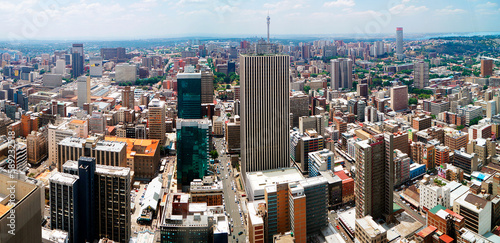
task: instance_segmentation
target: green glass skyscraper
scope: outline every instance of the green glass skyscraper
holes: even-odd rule
[[[177,176],[178,188],[184,191],[188,191],[191,182],[195,179],[201,179],[206,175],[209,157],[209,138],[211,126],[210,120],[206,119],[178,119],[176,123],[177,133]]]
[[[184,73],[179,73],[177,76],[178,103],[178,118],[187,119],[202,119],[201,106],[201,73]]]

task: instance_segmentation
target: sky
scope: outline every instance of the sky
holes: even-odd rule
[[[500,1],[495,0],[318,0],[0,0],[0,40],[118,40],[199,36],[212,37],[264,37],[266,33],[266,17],[269,13],[271,20],[271,38],[286,35],[327,35],[354,34],[370,36],[376,34],[395,33],[395,28],[400,26],[404,28],[405,33],[443,33],[500,31]]]

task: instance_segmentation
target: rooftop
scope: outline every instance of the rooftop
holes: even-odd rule
[[[375,222],[371,216],[368,215],[362,218],[356,219],[356,224],[360,226],[370,237],[376,237],[376,236],[381,234],[386,233],[386,230],[379,224]]]
[[[106,136],[105,139],[107,141],[118,142],[122,142],[127,144],[127,157],[131,157],[132,156],[132,152],[135,152],[135,156],[139,155],[146,156],[154,156],[158,148],[159,142],[159,140],[149,139],[137,139],[125,138],[110,136]]]
[[[78,176],[65,173],[57,172],[50,177],[49,181],[52,182],[69,186],[74,184],[79,178]]]

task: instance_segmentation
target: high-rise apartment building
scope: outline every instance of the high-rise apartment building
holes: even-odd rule
[[[396,54],[398,59],[403,59],[403,28],[401,27],[397,27],[396,32]]]
[[[186,73],[178,73],[177,76],[178,105],[178,118],[185,119],[201,119],[202,117],[201,113],[202,95],[202,73]]]
[[[482,59],[481,62],[481,75],[482,77],[489,76],[493,75],[493,60],[489,59]]]
[[[404,110],[408,108],[408,86],[397,86],[390,89],[391,103],[391,109],[395,111],[397,111]]]
[[[77,106],[83,109],[83,104],[92,102],[91,101],[90,85],[91,79],[90,81],[90,76],[79,76],[77,80],[77,95],[78,97],[77,102]]]
[[[240,55],[240,62],[241,94],[241,145],[242,173],[245,177],[247,172],[273,169],[283,167],[289,167],[290,142],[289,138],[289,69],[290,57],[283,55]]]
[[[195,179],[202,179],[205,175],[208,169],[209,151],[209,141],[211,122],[207,119],[178,119],[176,123],[177,129],[177,175],[178,187],[184,191],[188,191],[191,182]]]
[[[429,83],[429,63],[422,61],[414,63],[414,84],[415,88],[422,89],[430,84]]]
[[[155,98],[151,100],[148,106],[149,111],[148,120],[149,132],[148,139],[155,139],[159,140],[162,145],[165,141],[166,123],[166,119],[165,102]]]
[[[352,71],[353,61],[350,59],[339,58],[341,59],[335,59],[331,60],[331,83],[330,87],[334,90],[345,89],[349,89],[349,91],[352,87]]]
[[[375,218],[385,218],[392,214],[393,204],[393,185],[394,173],[393,154],[391,148],[393,138],[391,133],[384,135],[380,134],[368,139],[356,143],[356,154],[355,158],[357,171],[355,192],[356,200],[356,218],[361,218],[367,215],[370,215]]]

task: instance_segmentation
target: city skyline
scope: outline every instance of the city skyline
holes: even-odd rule
[[[357,0],[316,1],[308,0],[291,1],[287,0],[266,2],[262,1],[243,2],[239,0],[231,1],[182,0],[175,3],[167,1],[156,0],[122,1],[81,1],[77,2],[57,1],[42,2],[25,0],[20,3],[9,1],[2,1],[0,13],[7,17],[0,20],[6,34],[3,40],[66,40],[71,39],[104,40],[162,38],[185,36],[251,36],[266,37],[266,23],[265,18],[269,14],[271,18],[271,38],[282,35],[325,35],[354,34],[364,36],[388,33],[394,34],[394,28],[401,26],[405,28],[405,33],[444,33],[491,32],[500,31],[499,25],[494,24],[500,21],[500,5],[494,2],[481,0],[473,1],[458,1],[398,0],[385,3]]]

